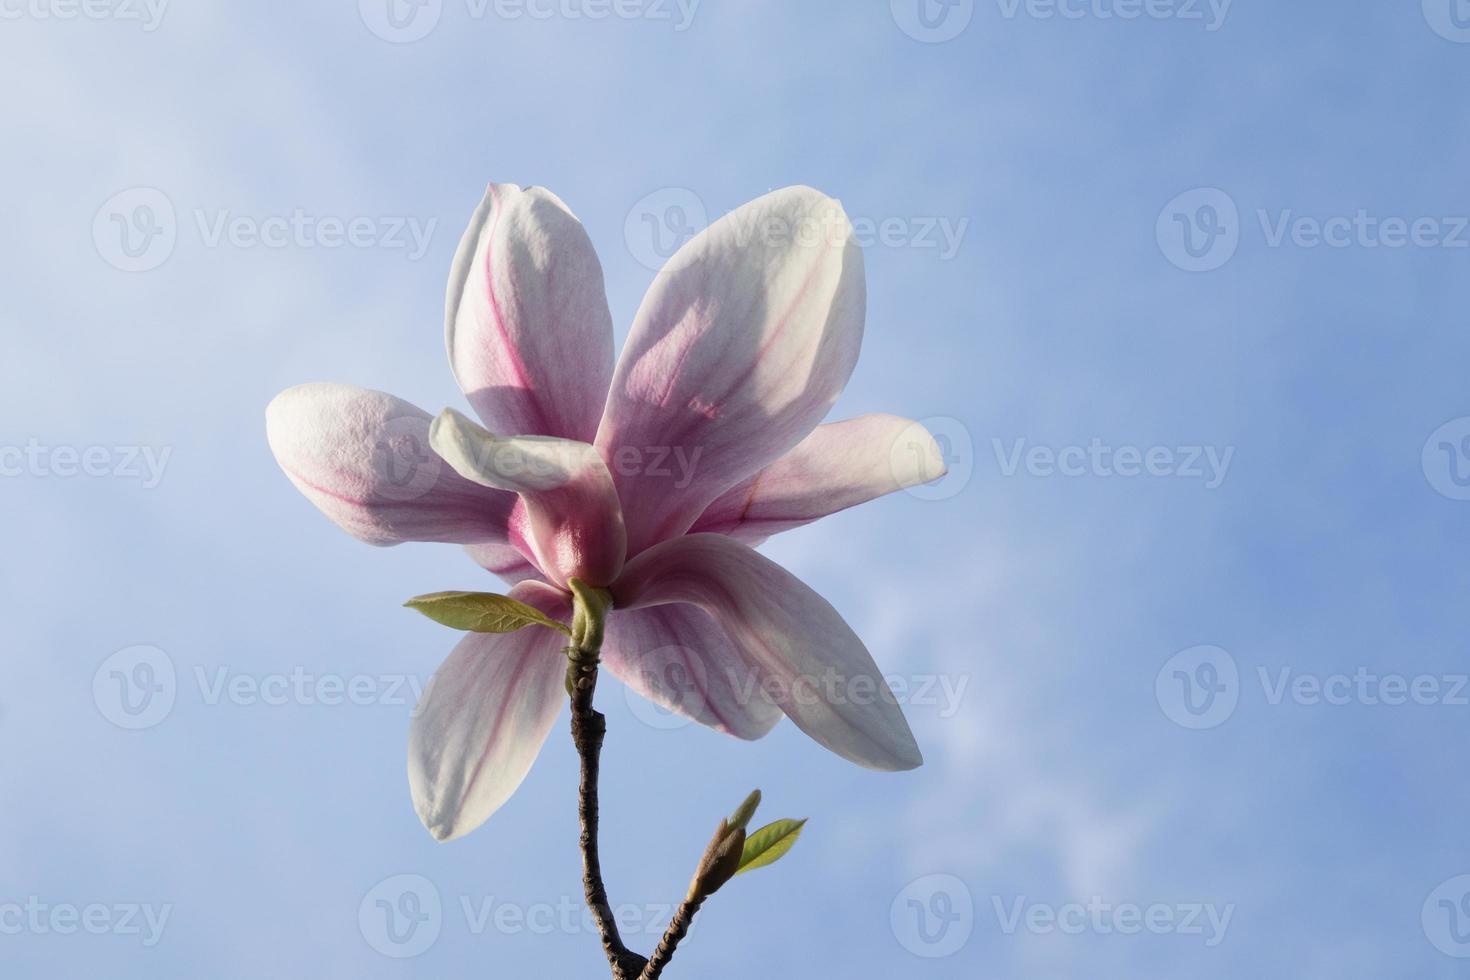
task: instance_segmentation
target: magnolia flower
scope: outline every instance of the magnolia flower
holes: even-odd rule
[[[565,622],[572,578],[609,590],[614,600],[602,651],[604,666],[643,695],[712,728],[743,739],[760,739],[784,714],[813,739],[846,759],[875,770],[911,770],[923,761],[909,728],[864,644],[825,599],[753,548],[773,534],[944,473],[940,449],[921,425],[883,414],[818,425],[842,391],[858,356],[865,318],[864,260],[840,203],[806,187],[780,189],[725,216],[677,251],[646,294],[617,367],[600,263],[578,218],[548,190],[491,184],[458,248],[447,289],[446,341],[454,375],[484,427],[451,410],[435,417],[392,395],[338,384],[306,384],[281,393],[267,409],[269,445],[288,478],[323,512],[350,534],[375,545],[428,541],[462,544],[479,564],[512,582],[511,597]],[[479,825],[507,800],[526,775],[565,701],[563,636],[535,627],[511,634],[468,634],[436,673],[411,723],[408,769],[415,809],[435,838],[454,839]],[[682,693],[657,682],[679,670],[696,690]]]

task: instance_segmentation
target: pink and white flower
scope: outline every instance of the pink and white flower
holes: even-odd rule
[[[745,739],[761,738],[784,714],[815,740],[848,760],[876,770],[906,770],[922,764],[912,733],[867,649],[830,604],[797,578],[752,549],[771,535],[944,473],[940,450],[921,425],[883,414],[820,425],[853,371],[865,323],[863,257],[840,203],[807,187],[767,194],[720,219],[676,253],[645,296],[616,367],[601,265],[579,219],[549,190],[492,184],[472,219],[453,263],[446,302],[446,338],[453,372],[484,427],[449,409],[437,418],[391,395],[337,384],[307,384],[282,392],[267,409],[268,440],[281,467],[307,498],[350,534],[375,545],[431,540],[464,545],[476,562],[514,583],[509,595],[563,621],[569,616],[568,582],[574,577],[610,591],[616,606],[607,623],[602,663],[639,692],[714,729]],[[409,774],[416,811],[435,837],[450,840],[478,826],[509,798],[529,770],[565,700],[563,638],[553,630],[534,628],[511,634],[468,634],[437,672],[410,727]],[[698,690],[673,693],[655,680],[681,669]],[[825,697],[834,680],[869,697]]]

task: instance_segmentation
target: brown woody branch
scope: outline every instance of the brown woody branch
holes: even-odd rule
[[[580,823],[579,843],[583,860],[583,882],[586,901],[599,931],[603,947],[615,980],[636,980],[643,972],[647,962],[642,956],[628,949],[621,938],[611,909],[601,871],[598,839],[599,817],[598,782],[601,749],[606,731],[606,718],[592,706],[598,671],[596,653],[576,650],[568,675],[572,706],[571,732],[581,763],[578,810]]]

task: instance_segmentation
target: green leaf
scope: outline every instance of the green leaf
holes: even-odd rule
[[[761,801],[761,791],[757,788],[746,798],[729,819],[728,824],[731,829],[738,828],[745,828],[754,814]]]
[[[503,595],[484,593],[450,591],[422,595],[411,599],[403,605],[418,611],[432,620],[455,629],[480,633],[505,633],[514,632],[528,626],[537,625],[553,628],[570,635],[568,627],[546,616],[537,609]]]
[[[790,850],[798,838],[806,820],[781,819],[767,825],[749,835],[746,840],[737,874],[773,864]]]

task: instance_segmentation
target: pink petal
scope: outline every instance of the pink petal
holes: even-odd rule
[[[832,606],[789,572],[737,541],[715,534],[696,534],[663,542],[631,560],[612,590],[618,610],[673,603],[690,603],[706,611],[732,640],[750,666],[768,680],[766,692],[811,737],[834,752],[865,767],[887,771],[913,769],[923,762],[917,746],[893,695],[865,647]]]
[[[615,578],[624,563],[625,535],[619,503],[609,472],[594,448],[586,443],[540,436],[498,438],[455,411],[446,409],[432,424],[429,439],[435,451],[461,475],[480,484],[519,494],[524,505],[524,523],[512,519],[512,528],[523,535],[536,564],[561,586],[575,576],[594,586],[604,586]]]
[[[640,609],[615,610],[607,621],[602,657],[604,665],[621,680],[650,701],[724,733],[748,740],[764,737],[782,716],[782,711],[764,695],[759,674],[748,665],[717,623],[698,607],[686,604],[669,604]]]
[[[564,684],[566,665],[563,634],[539,625],[510,634],[467,634],[441,666],[421,698],[410,725],[408,760],[409,780],[416,813],[435,838],[446,842],[477,828],[509,798],[525,778],[566,699]],[[529,583],[513,588],[509,595],[563,621],[570,615],[564,599],[546,587]]]
[[[394,545],[405,541],[504,542],[508,540],[508,520],[516,496],[480,486],[461,477],[431,450],[429,441],[430,415],[415,406],[389,394],[338,384],[305,384],[281,392],[266,409],[268,442],[281,468],[302,493],[331,519],[357,538],[376,545]]]
[[[474,544],[465,546],[465,551],[477,564],[512,584],[541,577],[543,573],[514,546],[498,544]]]
[[[725,216],[681,248],[659,275],[640,308],[618,365],[596,443],[613,471],[628,527],[629,555],[686,530],[715,498],[798,444],[825,415],[842,390],[857,360],[866,312],[862,256],[840,203],[813,190],[799,187],[773,192]]]
[[[473,216],[453,262],[446,299],[446,339],[452,367],[460,385],[484,423],[499,433],[548,435],[589,442],[594,438],[612,371],[612,327],[599,260],[582,225],[561,200],[545,189],[492,184]]]
[[[724,533],[755,546],[777,532],[791,529],[895,491],[935,480],[947,473],[943,455],[934,438],[918,423],[890,415],[874,414],[820,426],[786,455],[719,497],[698,519],[690,531]]]

